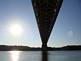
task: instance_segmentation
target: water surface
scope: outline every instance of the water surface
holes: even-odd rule
[[[81,51],[50,51],[46,52],[36,51],[0,51],[0,61],[81,61]]]

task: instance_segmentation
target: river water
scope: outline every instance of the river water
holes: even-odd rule
[[[39,51],[0,51],[0,61],[81,61],[81,51],[49,51],[47,52],[43,51],[45,52]]]

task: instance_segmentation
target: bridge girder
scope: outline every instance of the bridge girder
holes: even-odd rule
[[[37,23],[38,25],[39,30],[42,42],[42,46],[43,48],[47,47],[47,43],[51,33],[52,29],[54,25],[59,12],[60,8],[62,4],[63,0],[32,0],[32,3],[35,14]]]

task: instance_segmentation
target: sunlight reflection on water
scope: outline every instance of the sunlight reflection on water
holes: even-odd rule
[[[9,51],[11,59],[11,61],[18,61],[19,60],[19,56],[21,51]]]

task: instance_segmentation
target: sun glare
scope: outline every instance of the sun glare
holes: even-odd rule
[[[20,53],[20,51],[10,51],[11,59],[11,61],[18,61]]]
[[[10,26],[9,31],[13,36],[20,36],[22,34],[22,30],[23,30],[21,26],[22,25],[16,24],[14,24]]]

